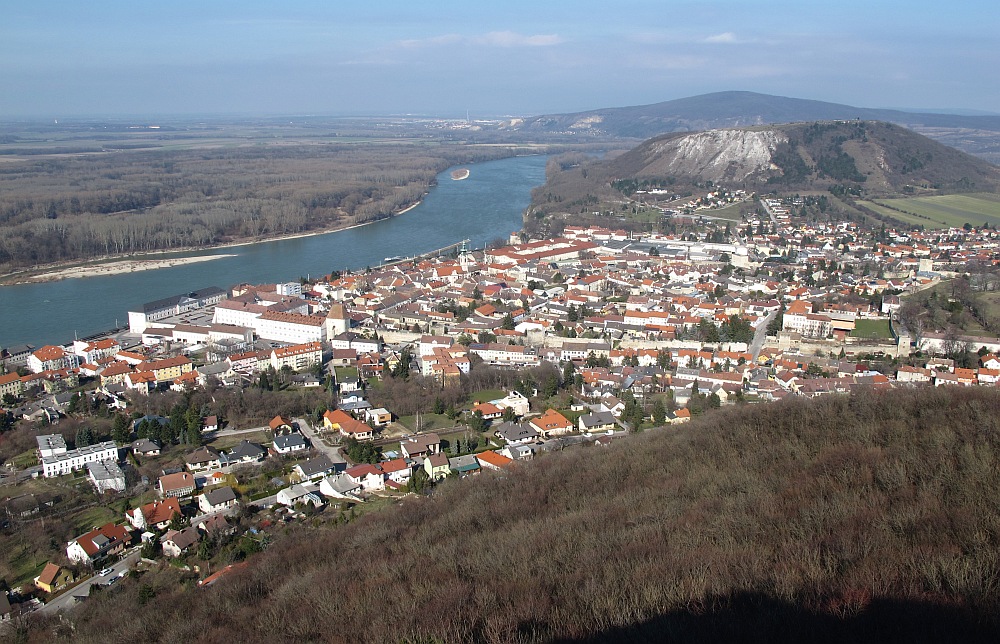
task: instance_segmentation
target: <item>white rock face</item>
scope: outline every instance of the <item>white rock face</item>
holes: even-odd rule
[[[589,129],[603,122],[603,117],[599,115],[594,115],[579,119],[569,126],[572,129]]]
[[[779,144],[787,142],[787,137],[776,131],[710,130],[664,142],[651,148],[651,157],[658,158],[656,170],[669,175],[699,176],[705,179],[737,181],[770,171],[773,167],[772,156],[775,149]]]

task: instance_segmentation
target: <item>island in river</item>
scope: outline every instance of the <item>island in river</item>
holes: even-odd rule
[[[451,176],[452,180],[462,180],[467,179],[470,175],[470,170],[466,168],[460,168],[452,171]]]

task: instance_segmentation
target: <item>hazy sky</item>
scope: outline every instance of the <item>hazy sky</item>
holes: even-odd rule
[[[995,0],[954,2],[825,0],[707,2],[550,0],[483,2],[477,0],[253,1],[207,0],[63,2],[7,0],[0,12],[0,117],[146,113],[355,114],[409,113],[462,115],[538,114],[651,103],[715,91],[746,90],[871,107],[960,108],[1000,112],[1000,4]]]

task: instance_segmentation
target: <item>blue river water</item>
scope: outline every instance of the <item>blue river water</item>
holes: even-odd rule
[[[544,182],[545,156],[524,156],[468,165],[471,173],[467,180],[453,181],[448,170],[442,173],[422,203],[402,215],[360,227],[308,237],[257,243],[243,246],[154,256],[158,258],[203,255],[236,255],[195,264],[116,275],[68,279],[53,282],[0,287],[0,347],[22,344],[61,344],[71,341],[76,334],[82,337],[126,324],[128,310],[150,301],[209,286],[226,288],[241,282],[257,283],[295,281],[301,276],[327,274],[334,270],[357,269],[378,265],[386,257],[416,255],[469,239],[475,248],[520,229],[524,211],[530,203],[530,190]]]

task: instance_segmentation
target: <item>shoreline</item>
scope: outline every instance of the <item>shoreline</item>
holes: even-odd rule
[[[0,287],[39,283],[87,277],[111,275],[135,271],[150,270],[237,256],[235,254],[201,255],[186,257],[154,259],[160,255],[205,252],[271,242],[304,238],[349,230],[366,226],[407,213],[423,203],[423,197],[415,202],[388,217],[361,223],[277,236],[254,240],[234,241],[210,246],[155,250],[139,254],[110,255],[90,260],[61,262],[42,267],[14,272],[0,275]],[[105,267],[114,267],[109,271]],[[131,265],[125,268],[120,265]]]
[[[92,265],[73,266],[37,274],[14,284],[31,284],[91,277],[110,276],[133,272],[139,272],[198,263],[237,256],[233,254],[220,254],[178,258],[152,259],[128,259]]]

